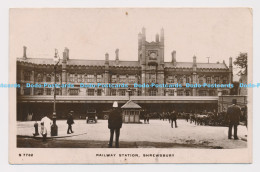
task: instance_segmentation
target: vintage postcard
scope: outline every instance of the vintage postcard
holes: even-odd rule
[[[252,84],[253,12],[251,8],[72,8],[10,8],[10,28],[9,85],[9,126],[9,163],[14,164],[119,164],[160,163],[252,163],[252,90],[249,86]]]

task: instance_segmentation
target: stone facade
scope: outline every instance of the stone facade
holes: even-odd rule
[[[232,71],[232,58],[230,58],[228,67],[225,63],[197,63],[197,59],[194,55],[191,62],[177,62],[176,50],[171,52],[172,62],[164,62],[164,31],[162,28],[160,34],[156,34],[154,42],[146,42],[145,28],[143,28],[141,33],[138,34],[138,61],[120,61],[119,49],[116,49],[114,60],[111,60],[109,54],[105,53],[105,60],[93,60],[71,59],[69,53],[69,48],[64,48],[63,57],[58,64],[56,78],[56,83],[63,84],[73,83],[75,88],[60,88],[56,91],[58,95],[65,96],[128,96],[129,94],[133,96],[212,96],[225,95],[229,94],[230,88],[219,89],[215,88],[186,88],[184,84],[189,83],[194,84],[198,83],[221,84],[227,84],[232,83],[233,74]],[[18,96],[31,95],[44,95],[46,96],[54,94],[53,88],[26,88],[26,83],[37,84],[41,84],[45,83],[54,84],[54,67],[55,63],[52,59],[28,58],[26,54],[26,47],[24,47],[23,58],[17,58],[17,82],[21,87],[18,91]],[[81,88],[79,83],[100,83],[127,84],[132,89],[128,92],[126,88]],[[160,84],[183,84],[182,88],[165,88],[161,87],[139,88],[134,88],[134,83],[143,84],[149,84],[153,83]]]

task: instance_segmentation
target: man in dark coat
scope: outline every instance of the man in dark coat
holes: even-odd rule
[[[68,129],[67,130],[67,134],[69,134],[73,133],[72,128],[72,124],[74,124],[73,115],[73,111],[70,111],[70,112],[67,119]]]
[[[232,133],[232,129],[234,125],[234,139],[236,140],[238,139],[237,134],[237,126],[239,125],[241,113],[240,107],[236,105],[237,103],[236,99],[234,99],[232,100],[232,104],[229,108],[228,106],[227,112],[227,116],[229,124],[228,137],[228,139],[231,139]]]
[[[38,128],[38,124],[36,120],[34,125],[35,131],[35,133],[33,133],[33,136],[38,136],[39,135]]]
[[[173,110],[170,115],[172,116],[170,116],[171,122],[171,126],[173,129],[173,120],[175,123],[175,128],[177,128],[177,115],[178,115],[177,111]]]
[[[149,125],[150,113],[146,113],[146,120]]]
[[[111,148],[113,144],[113,142],[114,132],[116,135],[115,144],[116,148],[119,148],[119,143],[120,129],[122,126],[122,118],[120,109],[118,108],[118,104],[119,103],[115,102],[113,104],[113,110],[110,112],[108,122],[108,127],[110,130],[110,136],[109,147]]]
[[[141,113],[140,116],[144,118],[144,125],[146,122],[146,117],[147,111],[145,109],[140,112]]]

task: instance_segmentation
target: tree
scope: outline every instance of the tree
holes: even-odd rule
[[[240,68],[240,72],[239,70],[238,75],[247,75],[247,69],[248,65],[247,61],[248,63],[247,57],[247,53],[240,53],[239,55],[234,62],[234,65],[238,66]]]

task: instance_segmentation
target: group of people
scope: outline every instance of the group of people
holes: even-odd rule
[[[145,119],[144,120],[144,124],[149,124],[150,116],[151,116],[149,112],[148,113],[145,109],[141,111],[140,114],[141,118]]]
[[[168,112],[164,112],[160,114],[159,115],[159,119],[165,121],[163,120],[168,120],[171,125],[171,128],[173,128],[173,123],[175,124],[175,128],[179,127],[177,125],[177,121],[179,114],[177,110],[173,109],[173,110]]]
[[[119,142],[120,130],[122,126],[122,117],[121,115],[122,113],[119,107],[118,108],[118,103],[115,101],[113,104],[113,110],[110,112],[108,122],[108,127],[110,130],[110,137],[108,145],[109,148],[112,148],[114,135],[115,135],[115,147],[119,149]],[[235,98],[232,101],[232,105],[227,109],[228,129],[228,139],[232,139],[232,128],[234,128],[234,139],[236,140],[238,139],[237,132],[237,126],[239,125],[241,113],[241,110],[239,106],[237,106],[237,102]],[[170,112],[164,113],[163,121],[165,117],[167,117],[172,128],[173,128],[173,123],[175,124],[175,128],[177,128],[177,122],[178,114],[177,110],[172,110],[172,112]],[[41,129],[40,133],[43,137],[43,141],[46,141],[46,139],[48,131],[47,126],[51,126],[51,122],[46,117],[41,120]],[[67,131],[67,135],[73,133],[72,126],[74,124],[73,115],[73,111],[70,111],[67,120],[68,127]],[[203,121],[203,117],[201,118],[198,117],[198,115],[196,119],[194,114],[190,114],[188,119],[186,116],[187,123],[190,119],[190,123],[194,122],[201,125]],[[149,117],[150,119],[149,113],[148,113],[144,110],[142,114],[144,118],[144,123],[149,123]],[[34,125],[35,129],[35,131],[34,136],[35,136],[39,135],[38,126],[37,120]]]
[[[41,119],[40,124],[41,128],[40,129],[40,134],[39,132],[39,128],[38,123],[36,120],[34,124],[35,133],[33,133],[33,137],[34,135],[35,137],[40,135],[41,134],[43,139],[41,140],[44,142],[45,142],[48,134],[51,134],[51,130],[52,120],[46,116]],[[68,128],[67,129],[67,134],[69,134],[73,133],[72,126],[74,124],[73,113],[75,112],[71,111],[70,111],[68,116],[67,119]]]
[[[242,115],[241,109],[237,104],[237,100],[235,99],[232,100],[232,105],[228,107],[227,111],[225,112],[217,113],[216,111],[207,113],[202,113],[198,114],[190,113],[185,114],[185,115],[187,122],[190,120],[190,123],[194,122],[196,126],[197,125],[214,125],[212,126],[219,125],[228,125],[228,139],[231,139],[232,137],[232,128],[234,128],[234,133],[233,135],[235,140],[238,140],[237,131],[237,126],[238,126],[240,122],[240,118]],[[247,118],[246,120],[246,128],[247,126]]]

